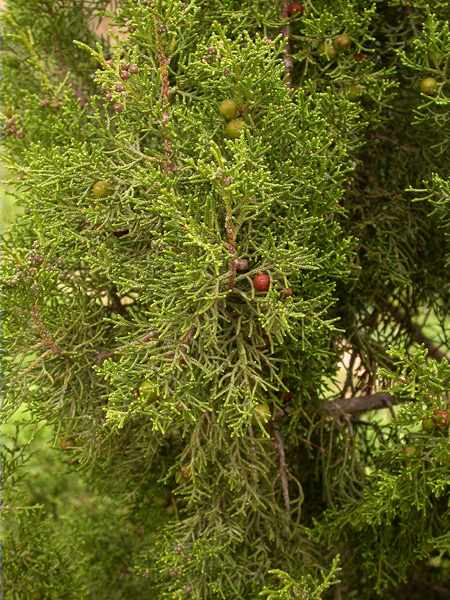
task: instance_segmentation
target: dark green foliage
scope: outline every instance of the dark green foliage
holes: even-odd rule
[[[288,599],[410,597],[407,585],[449,590],[448,426],[436,426],[436,412],[448,410],[450,262],[448,25],[448,2],[306,1],[303,13],[266,0],[206,2],[124,0],[111,7],[122,36],[96,38],[91,25],[106,3],[67,0],[50,4],[12,0],[4,16],[3,70],[4,134],[11,188],[24,213],[4,237],[2,270],[4,422],[25,403],[34,423],[44,421],[71,459],[42,482],[42,493],[21,491],[6,514],[6,548],[21,548],[6,563],[6,586],[12,598],[104,598]],[[380,391],[395,408],[396,418],[378,411]],[[5,457],[10,473],[31,473]],[[422,94],[425,78],[435,78],[437,88]],[[270,286],[254,284],[256,274],[268,275]],[[236,104],[225,114],[222,103],[229,98]],[[72,506],[87,488],[87,501]],[[51,580],[36,575],[52,571]]]
[[[4,554],[3,582],[6,600],[39,599],[104,599],[129,597],[152,598],[148,576],[133,573],[133,562],[152,537],[152,530],[164,524],[168,517],[164,508],[164,498],[159,509],[150,507],[137,523],[130,514],[130,504],[126,497],[115,498],[95,492],[73,469],[75,449],[71,440],[61,438],[57,447],[51,447],[51,431],[47,428],[34,429],[29,414],[23,412],[2,428],[4,476],[3,536]]]

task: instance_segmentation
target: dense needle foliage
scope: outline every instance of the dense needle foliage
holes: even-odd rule
[[[1,275],[4,468],[4,580],[6,599],[209,599],[444,598],[450,594],[449,426],[450,338],[450,143],[449,2],[404,0],[275,2],[267,0],[10,0],[2,19],[2,124],[9,190],[23,211],[3,238]],[[106,9],[112,22],[104,35],[94,33]]]

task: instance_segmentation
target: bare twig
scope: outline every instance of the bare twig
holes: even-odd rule
[[[332,416],[338,416],[351,415],[373,410],[384,408],[390,408],[399,401],[387,393],[379,392],[374,394],[347,398],[339,398],[333,401],[325,403],[322,410]]]

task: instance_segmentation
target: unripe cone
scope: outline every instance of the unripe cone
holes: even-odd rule
[[[437,90],[438,84],[437,80],[431,77],[423,78],[420,82],[420,89],[423,94],[430,95],[434,94]]]
[[[337,36],[334,40],[334,46],[340,50],[344,50],[350,48],[351,44],[351,40],[350,36],[346,33]]]
[[[241,119],[233,119],[226,125],[225,130],[225,135],[230,138],[239,138],[242,132],[245,127],[245,122]]]
[[[259,292],[266,292],[269,290],[270,286],[270,276],[266,273],[257,273],[253,279],[253,285],[255,290]]]
[[[333,44],[330,40],[328,40],[323,43],[321,48],[322,54],[324,54],[327,59],[331,61],[332,60],[336,57],[337,53],[337,51]]]
[[[360,84],[352,84],[348,89],[348,94],[349,98],[354,99],[356,99],[360,97],[365,91],[366,90],[364,86]]]
[[[225,99],[220,103],[219,107],[219,111],[226,119],[230,120],[235,118],[237,114],[238,108],[236,102],[230,99]]]
[[[429,417],[426,417],[422,419],[422,429],[425,431],[430,432],[434,430],[434,424],[433,419]]]
[[[105,180],[100,180],[95,183],[94,184],[92,188],[92,192],[96,198],[101,198],[105,197],[111,194],[111,186],[109,181]]]

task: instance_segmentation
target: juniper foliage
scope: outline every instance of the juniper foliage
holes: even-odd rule
[[[57,481],[68,477],[76,495],[85,485],[98,507],[85,522],[68,509],[52,520],[52,500],[62,492],[50,489],[40,499],[23,488],[31,458],[17,463],[18,442],[5,444],[4,465],[11,464],[11,476],[6,477],[5,581],[7,598],[245,598],[396,598],[448,592],[450,563],[448,461],[450,199],[449,188],[449,3],[395,0],[308,2],[123,0],[109,4],[99,0],[10,0],[3,16],[2,82],[4,141],[10,190],[24,211],[3,239],[2,272],[4,423],[26,405],[32,424],[47,423],[56,454],[70,473],[55,470]],[[95,23],[108,7],[114,27],[108,35],[95,35]],[[31,579],[23,574],[30,559],[37,570]],[[73,553],[66,542],[71,536],[81,541]],[[90,549],[98,542],[97,565]],[[225,116],[220,103],[230,100]]]

